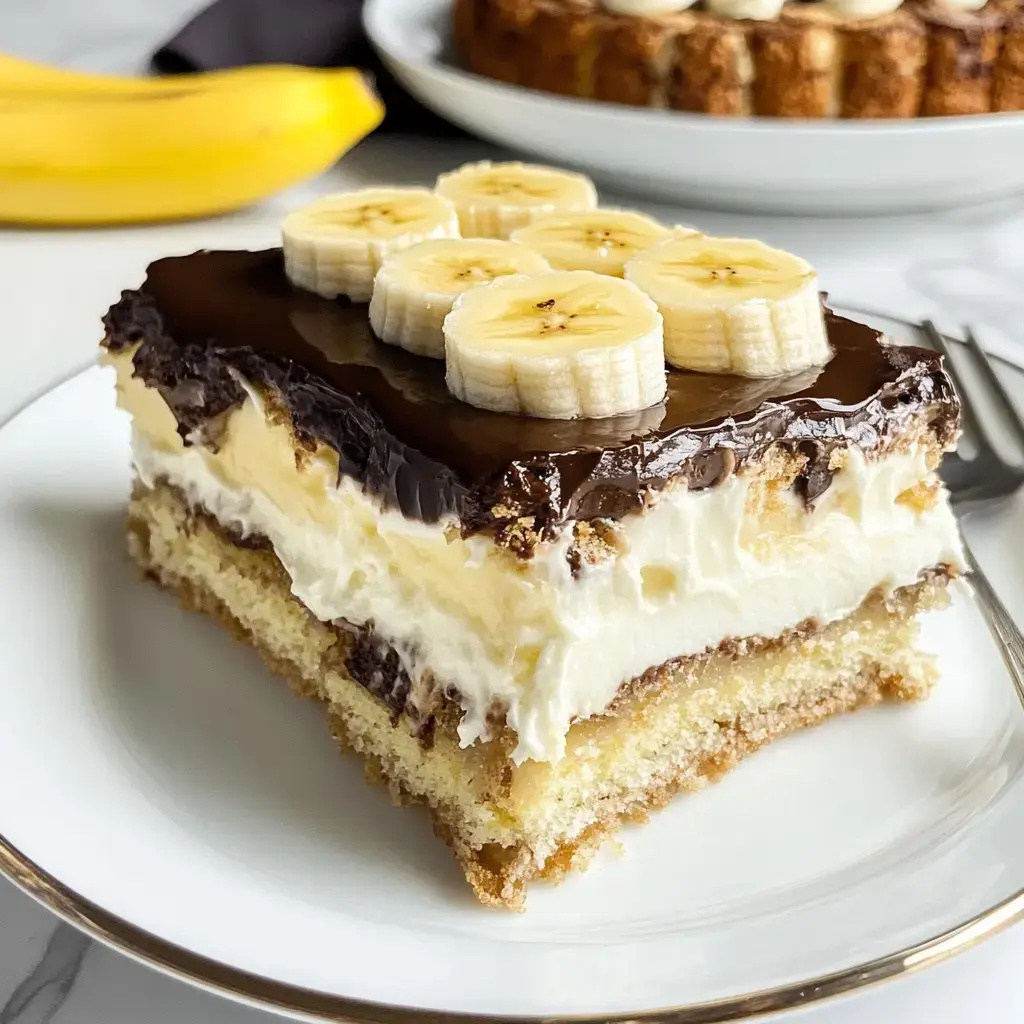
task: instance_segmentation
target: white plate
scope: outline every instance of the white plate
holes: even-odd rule
[[[728,118],[638,108],[560,97],[492,81],[459,69],[448,54],[450,0],[368,0],[364,14],[367,32],[389,68],[410,92],[441,115],[478,135],[554,163],[578,166],[614,187],[693,206],[709,206],[760,212],[855,214],[928,210],[983,201],[1024,191],[1024,114],[1011,113],[889,122],[817,121]]]
[[[476,906],[452,859],[417,810],[395,810],[382,789],[365,786],[358,763],[337,756],[318,707],[297,699],[212,621],[179,611],[170,597],[139,581],[123,553],[122,518],[129,481],[128,420],[114,409],[109,372],[92,368],[39,399],[0,429],[0,865],[22,886],[72,921],[128,953],[200,985],[296,1016],[398,1021],[440,1013],[634,1018],[674,1006],[678,1022],[722,1020],[806,1002],[929,963],[983,936],[1024,911],[1024,720],[990,639],[967,596],[928,623],[929,642],[941,650],[943,680],[927,703],[862,712],[770,746],[702,794],[680,799],[641,829],[624,830],[621,855],[607,848],[588,871],[557,887],[538,886],[521,917]],[[1017,512],[983,530],[979,553],[1000,551],[1011,606],[1024,610],[1017,538],[1024,527]]]

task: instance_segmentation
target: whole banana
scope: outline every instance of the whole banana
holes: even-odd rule
[[[0,222],[25,225],[74,225],[132,223],[208,216],[241,208],[325,170],[381,122],[384,107],[358,70],[264,66],[170,78],[124,79],[56,69],[0,55]]]

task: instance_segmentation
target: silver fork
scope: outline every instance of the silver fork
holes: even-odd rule
[[[1024,467],[1008,463],[1001,455],[977,413],[964,377],[959,371],[949,344],[931,321],[926,321],[920,326],[931,345],[944,356],[945,367],[953,381],[961,401],[963,426],[977,450],[973,459],[965,459],[956,452],[944,456],[940,472],[958,519],[962,520],[970,510],[993,505],[1012,496],[1024,483]],[[1020,700],[1024,706],[1024,637],[977,562],[961,529],[965,555],[971,570],[970,581],[987,624],[997,643]],[[966,348],[977,367],[986,387],[1010,427],[1016,441],[1024,452],[1024,422],[997,375],[992,363],[970,328],[965,328]]]

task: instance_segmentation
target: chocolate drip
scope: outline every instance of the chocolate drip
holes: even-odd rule
[[[216,418],[245,399],[241,378],[269,392],[290,412],[300,442],[331,445],[339,454],[340,470],[408,516],[431,522],[456,512],[466,533],[490,530],[525,554],[531,545],[512,541],[524,531],[543,538],[571,519],[621,518],[642,508],[652,491],[677,478],[694,490],[713,486],[778,442],[806,456],[806,465],[796,487],[811,502],[830,485],[830,452],[852,442],[870,450],[899,431],[911,417],[928,408],[941,444],[956,435],[958,412],[954,391],[935,352],[884,345],[875,329],[826,313],[834,357],[828,365],[787,377],[762,380],[671,370],[666,401],[651,409],[606,420],[553,421],[490,413],[460,403],[446,392],[443,362],[414,356],[374,339],[364,305],[328,301],[293,288],[284,275],[280,250],[203,252],[155,261],[141,290],[125,292],[104,319],[112,351],[141,342],[134,356],[135,374],[160,391],[176,417],[183,438],[197,431],[213,444]]]
[[[376,631],[372,621],[359,625],[337,620],[334,627],[349,637],[345,659],[345,668],[352,679],[361,685],[390,709],[392,725],[396,725],[403,714],[407,717],[413,733],[425,747],[433,745],[438,719],[459,695],[449,686],[447,695],[443,694],[432,673],[424,673],[414,683],[397,648]],[[455,718],[461,717],[461,710]]]
[[[396,723],[406,708],[411,688],[411,680],[396,649],[390,646],[373,628],[373,623],[351,629],[352,641],[346,660],[346,667],[352,678],[385,704],[391,710],[392,724]]]

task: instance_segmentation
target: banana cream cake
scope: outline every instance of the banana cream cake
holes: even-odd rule
[[[493,79],[558,94],[609,102],[723,116],[751,115],[793,118],[899,118],[960,115],[1024,110],[1024,5],[1021,0],[681,0],[453,0],[452,31],[456,56],[468,70]]]
[[[958,402],[937,354],[891,344],[875,330],[829,311],[807,262],[754,240],[714,238],[599,207],[591,184],[549,168],[479,164],[443,177],[436,190],[385,188],[325,197],[287,217],[279,250],[200,252],[153,262],[140,289],[125,292],[105,317],[104,361],[116,367],[118,402],[131,415],[134,480],[127,521],[128,549],[146,575],[245,639],[297,692],[322,702],[335,738],[401,801],[424,803],[482,903],[519,909],[532,879],[561,879],[621,824],[713,779],[767,741],[845,710],[927,694],[935,668],[916,647],[917,614],[944,603],[947,582],[964,570],[957,529],[936,469],[958,435]]]

